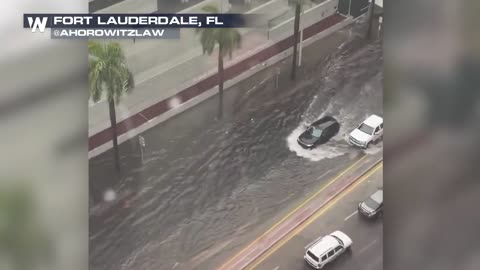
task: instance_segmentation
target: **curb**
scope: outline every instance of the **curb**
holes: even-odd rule
[[[281,234],[280,237],[264,248],[253,257],[251,258],[245,263],[239,267],[234,268],[243,270],[264,254],[271,248],[280,241],[286,236],[307,220],[322,208],[328,204],[334,199],[351,186],[355,183],[379,164],[383,161],[382,157],[376,161],[371,165],[364,170],[356,177],[351,181],[336,192],[325,200],[322,204],[312,210],[308,215],[304,215],[296,224],[289,229],[284,232],[286,233]],[[228,265],[224,268],[218,270],[223,270],[230,269]],[[233,266],[237,266],[234,263]]]

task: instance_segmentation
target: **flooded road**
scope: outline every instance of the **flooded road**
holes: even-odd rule
[[[362,27],[356,25],[324,39],[304,49],[304,64],[296,84],[289,82],[290,58],[280,63],[279,89],[275,88],[274,69],[267,69],[241,83],[225,93],[225,117],[221,120],[215,120],[217,104],[216,96],[142,134],[146,141],[143,166],[135,139],[121,145],[123,175],[118,186],[112,186],[117,180],[112,174],[113,165],[110,151],[90,160],[90,186],[96,200],[115,200],[125,189],[132,193],[128,204],[102,208],[105,203],[101,202],[90,210],[90,270],[132,269],[212,269],[258,234],[280,213],[324,183],[326,179],[345,167],[360,155],[382,151],[382,144],[373,146],[365,152],[348,146],[345,140],[347,134],[371,113],[382,115],[383,108],[382,81],[382,49],[379,41],[367,42],[359,38]],[[330,142],[313,150],[304,150],[297,145],[296,140],[307,124],[326,114],[334,116],[341,124],[341,131]],[[319,55],[334,52],[325,57]]]

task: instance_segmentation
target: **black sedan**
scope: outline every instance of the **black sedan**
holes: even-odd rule
[[[311,124],[306,131],[301,134],[297,140],[297,141],[303,148],[308,149],[312,149],[318,145],[325,143],[333,137],[339,132],[340,126],[336,119],[330,116],[325,116]]]

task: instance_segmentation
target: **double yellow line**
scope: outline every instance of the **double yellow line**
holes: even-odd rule
[[[307,227],[318,218],[322,215],[334,205],[342,198],[348,194],[353,190],[360,184],[370,177],[373,174],[379,170],[383,167],[383,161],[373,167],[364,174],[358,179],[350,186],[329,202],[299,226],[293,230],[286,236],[278,242],[264,254],[255,260],[252,264],[245,268],[245,270],[249,270],[253,269],[259,265],[294,237]]]
[[[332,179],[324,186],[314,194],[304,201],[271,227],[267,231],[257,238],[252,242],[218,268],[218,270],[223,270],[227,268],[231,263],[233,261],[251,247],[257,243],[265,236],[268,234],[296,212],[312,200],[328,187],[335,182],[341,177],[350,171],[358,164],[365,159],[369,155],[365,155],[355,162]]]

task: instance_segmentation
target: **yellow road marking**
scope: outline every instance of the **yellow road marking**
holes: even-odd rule
[[[369,155],[365,155],[332,179],[318,191],[299,205],[271,227],[264,233],[253,241],[234,256],[222,265],[219,269],[222,269],[231,263],[235,259],[243,253],[249,248],[255,244],[262,238],[273,230],[277,227],[288,218],[292,215],[299,209],[315,198],[316,196],[336,181],[341,177],[351,170],[360,162],[365,159]]]
[[[383,160],[360,178],[352,185],[345,190],[339,195],[332,200],[326,205],[320,209],[313,215],[303,223],[292,231],[288,235],[278,242],[268,251],[256,260],[254,264],[245,268],[246,270],[250,270],[255,268],[269,257],[289,241],[296,235],[310,225],[310,224],[321,216],[341,199],[352,191],[360,184],[367,179],[373,174],[383,167]]]

